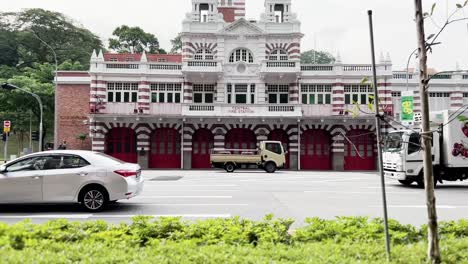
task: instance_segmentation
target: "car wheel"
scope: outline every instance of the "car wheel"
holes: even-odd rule
[[[413,182],[413,180],[399,180],[399,182],[403,185],[407,186],[411,186]]]
[[[83,206],[85,210],[92,212],[98,212],[103,210],[108,203],[107,193],[101,188],[96,187],[92,187],[84,190],[82,193],[80,201],[81,205]]]
[[[269,173],[273,173],[275,172],[277,168],[275,164],[272,162],[270,162],[266,164],[265,167],[265,171]]]
[[[231,173],[235,171],[235,165],[232,163],[227,163],[225,166],[225,168],[226,172]]]

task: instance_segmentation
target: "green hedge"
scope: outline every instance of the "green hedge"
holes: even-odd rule
[[[305,226],[293,231],[289,230],[293,221],[289,219],[275,219],[268,215],[263,221],[253,221],[239,218],[223,219],[213,219],[193,222],[183,221],[178,218],[163,218],[135,217],[132,224],[110,225],[103,221],[91,222],[71,222],[64,220],[57,220],[38,225],[26,221],[14,225],[0,224],[0,263],[203,263],[382,263],[385,259],[382,220],[362,217],[343,217],[335,220],[307,219]],[[426,255],[426,227],[420,229],[391,220],[390,225],[394,263],[423,263]],[[441,247],[445,263],[468,263],[468,221],[461,220],[457,222],[445,222],[440,224],[440,231],[442,240]]]

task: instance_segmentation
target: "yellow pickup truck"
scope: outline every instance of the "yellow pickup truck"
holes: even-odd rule
[[[259,143],[259,148],[254,150],[230,149],[223,150],[216,153],[211,153],[210,158],[211,165],[216,168],[223,168],[229,173],[233,172],[237,169],[244,167],[248,167],[253,165],[260,169],[264,169],[267,173],[273,173],[278,169],[284,168],[286,162],[285,153],[281,142],[277,141],[263,141]]]

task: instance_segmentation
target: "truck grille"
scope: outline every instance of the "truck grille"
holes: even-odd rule
[[[391,170],[396,171],[396,167],[397,167],[396,163],[385,163],[384,161],[384,169],[389,170]]]

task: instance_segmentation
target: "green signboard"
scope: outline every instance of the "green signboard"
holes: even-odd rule
[[[413,122],[414,120],[414,94],[411,90],[406,92],[402,92],[402,97],[401,101],[402,105],[401,112],[401,121],[406,122]]]

